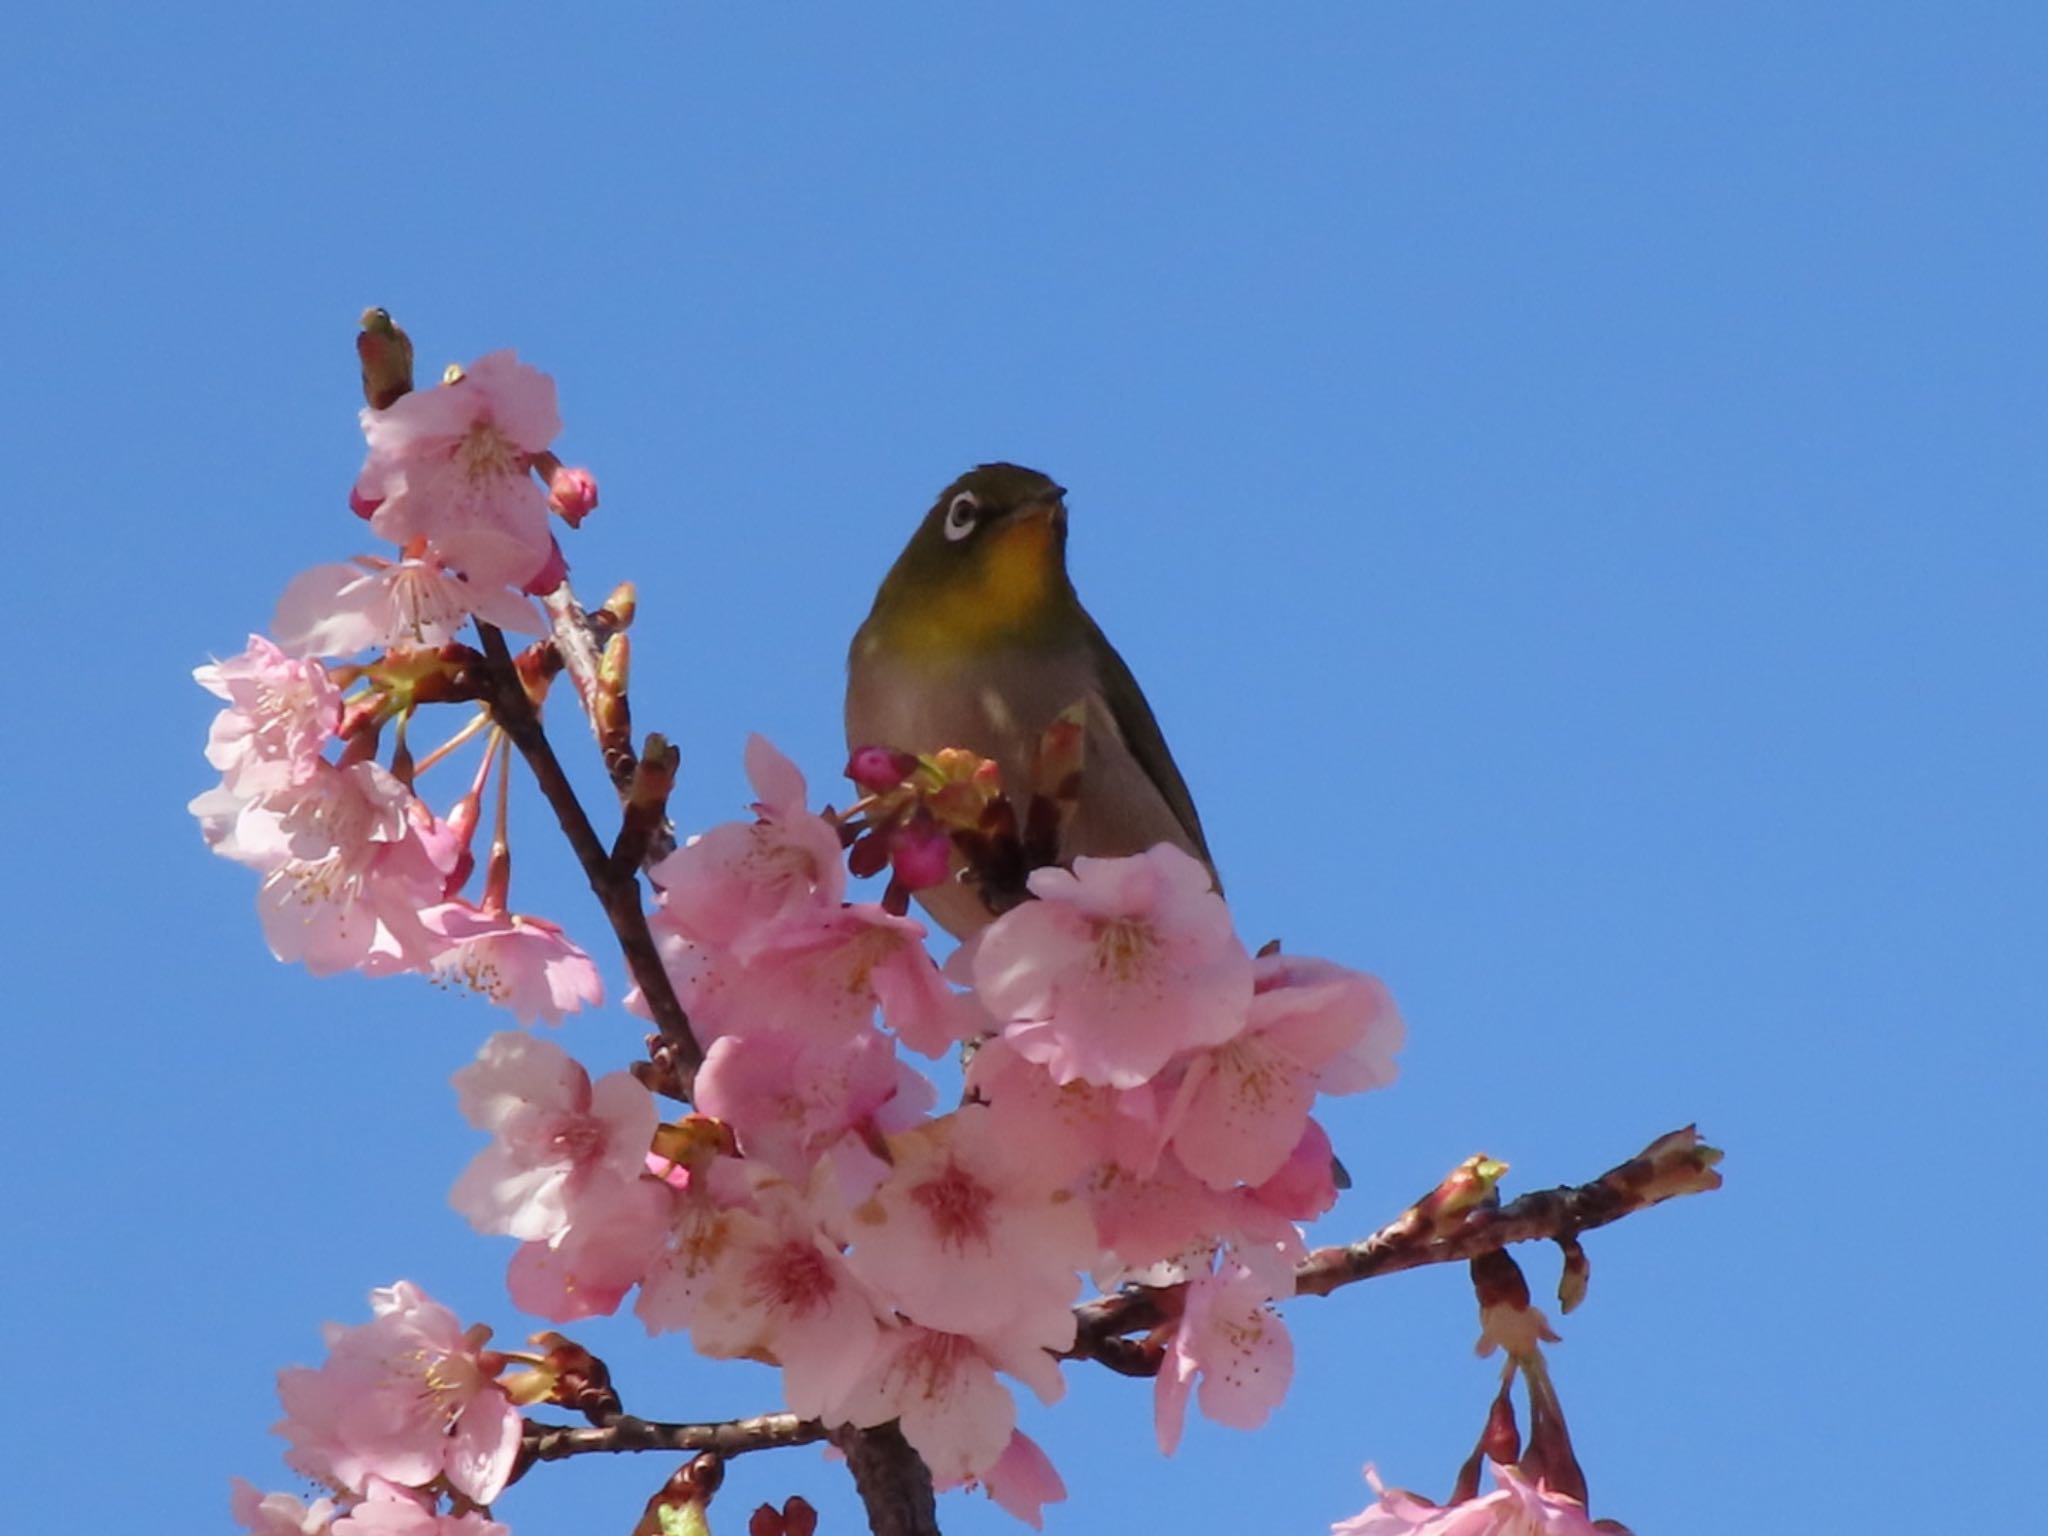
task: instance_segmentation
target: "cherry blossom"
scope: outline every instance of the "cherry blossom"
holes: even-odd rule
[[[1343,1057],[1342,1075],[1352,1088],[1380,1086],[1393,1078],[1392,1053],[1402,1039],[1401,1023],[1383,986],[1374,978],[1324,961],[1274,954],[1255,961],[1255,988],[1246,1029],[1230,1041],[1192,1056],[1168,1115],[1174,1147],[1184,1166],[1219,1189],[1241,1182],[1260,1183],[1276,1174],[1300,1140],[1326,1069]]]
[[[533,455],[546,449],[561,427],[552,380],[508,351],[495,352],[466,367],[454,381],[404,395],[384,410],[365,409],[361,417],[370,452],[354,488],[353,504],[372,507],[371,526],[378,535],[402,546],[422,538],[438,557],[484,586],[525,586],[548,562],[553,551],[546,493],[530,471]]]
[[[279,1392],[288,1416],[275,1428],[290,1441],[289,1464],[337,1489],[360,1490],[371,1476],[417,1488],[444,1474],[454,1488],[479,1503],[488,1503],[502,1491],[517,1455],[522,1421],[485,1361],[486,1328],[463,1331],[455,1316],[408,1281],[371,1292],[372,1321],[352,1328],[329,1327],[329,1359],[319,1368],[292,1367],[279,1374]]]
[[[1204,1416],[1233,1428],[1248,1430],[1259,1428],[1286,1394],[1293,1370],[1292,1340],[1277,1312],[1268,1305],[1273,1295],[1266,1281],[1242,1265],[1228,1264],[1193,1281],[1186,1291],[1182,1316],[1155,1382],[1155,1426],[1162,1451],[1171,1455],[1180,1441],[1189,1391],[1200,1377],[1197,1399]]]
[[[595,1180],[574,1198],[570,1224],[548,1240],[523,1243],[507,1267],[508,1294],[520,1309],[559,1323],[611,1314],[659,1261],[676,1202],[674,1192],[658,1178],[646,1177],[623,1183]]]
[[[999,1507],[1035,1529],[1043,1529],[1042,1505],[1066,1500],[1066,1488],[1048,1456],[1034,1441],[1020,1431],[1013,1431],[1009,1443],[998,1460],[980,1476],[981,1486]]]
[[[603,1002],[602,982],[593,960],[554,924],[537,917],[484,910],[460,901],[433,906],[418,914],[422,926],[443,941],[430,960],[436,978],[480,994],[508,1009],[523,1023],[559,1024],[567,1013]]]
[[[1223,1044],[1245,1027],[1253,990],[1253,963],[1232,930],[1229,913],[1203,865],[1172,845],[1161,844],[1133,858],[1077,858],[1072,871],[1050,868],[1033,871],[1028,884],[1037,901],[1024,903],[997,920],[982,937],[972,967],[985,1006],[1004,1022],[1004,1036],[1022,1056],[1045,1065],[1061,1083],[1077,1079],[1129,1089],[1151,1079],[1179,1051]]]
[[[1065,1387],[1055,1363],[1039,1346],[1005,1337],[968,1337],[912,1326],[883,1329],[879,1345],[859,1380],[830,1417],[865,1428],[900,1418],[903,1434],[927,1464],[937,1485],[955,1485],[980,1477],[996,1464],[1009,1445],[1016,1423],[1016,1403],[996,1375],[998,1369],[1026,1381],[1045,1403],[1056,1400]]]
[[[746,768],[756,796],[757,821],[718,825],[677,849],[649,873],[661,896],[660,923],[690,942],[730,950],[743,962],[755,947],[769,940],[777,920],[791,916],[824,916],[838,909],[846,886],[837,831],[805,808],[806,781],[794,765],[763,738],[755,734],[746,747]]]
[[[950,1332],[978,1333],[1020,1329],[1049,1349],[1063,1349],[1072,1343],[1076,1271],[1090,1262],[1095,1250],[1093,1225],[1083,1203],[1047,1181],[1028,1148],[1006,1146],[994,1132],[987,1108],[973,1104],[889,1140],[891,1174],[871,1198],[851,1215],[852,1268],[882,1297],[915,1322]]]
[[[320,663],[294,658],[264,636],[252,634],[244,651],[235,657],[194,669],[194,679],[230,706],[218,712],[210,728],[206,752],[209,763],[223,774],[223,787],[244,800],[305,783],[319,770],[326,745],[335,739],[341,716],[341,695]]]
[[[341,656],[394,647],[434,648],[450,642],[472,615],[514,633],[535,634],[543,627],[530,600],[504,588],[466,579],[431,554],[395,562],[361,555],[354,562],[313,567],[294,578],[280,598],[272,625],[281,647],[296,655]]]
[[[991,1120],[1005,1144],[1031,1147],[1048,1182],[1064,1187],[1104,1161],[1143,1179],[1153,1170],[1166,1138],[1157,1090],[1150,1083],[1127,1089],[1106,1088],[1080,1079],[1058,1084],[1044,1068],[1021,1057],[1007,1040],[997,1037],[980,1044],[966,1070],[969,1092],[989,1106]]]
[[[390,774],[372,762],[324,770],[279,810],[261,809],[274,820],[273,834],[250,840],[268,866],[258,897],[258,910],[271,951],[278,959],[302,961],[317,976],[360,967],[377,975],[427,964],[443,944],[420,923],[421,910],[440,901],[462,853],[458,838]],[[253,818],[244,815],[240,835]]]
[[[1591,1521],[1583,1504],[1527,1479],[1515,1466],[1488,1461],[1497,1486],[1490,1494],[1443,1507],[1403,1490],[1386,1488],[1370,1466],[1365,1474],[1377,1497],[1376,1502],[1358,1515],[1333,1523],[1331,1536],[1594,1536],[1598,1533],[1626,1535],[1626,1529],[1609,1520]]]
[[[231,1482],[230,1509],[233,1518],[254,1536],[318,1536],[327,1531],[336,1511],[333,1499],[321,1497],[307,1503],[293,1495],[280,1492],[265,1493],[243,1479],[235,1478]]]
[[[583,1067],[552,1042],[508,1030],[487,1039],[476,1060],[453,1076],[461,1111],[472,1125],[494,1137],[457,1181],[450,1200],[480,1231],[504,1233],[527,1241],[549,1241],[571,1227],[576,1197],[594,1183],[636,1182],[644,1175],[645,1159],[658,1116],[651,1093],[627,1072],[613,1072],[593,1085]]]
[[[510,1528],[473,1510],[459,1515],[438,1513],[432,1504],[410,1491],[373,1479],[366,1498],[349,1509],[332,1527],[332,1536],[510,1536]]]
[[[756,1211],[731,1211],[722,1243],[692,1322],[692,1341],[701,1352],[717,1358],[768,1358],[782,1365],[785,1400],[791,1411],[808,1418],[822,1415],[854,1388],[879,1344],[880,1330],[874,1303],[854,1277],[835,1244],[824,1239],[803,1200],[786,1185],[764,1190]]]
[[[766,1030],[720,1037],[710,1048],[695,1080],[698,1109],[731,1125],[744,1155],[799,1181],[806,1178],[821,1149],[857,1126],[882,1131],[902,1130],[917,1122],[936,1099],[931,1085],[899,1061],[886,1038],[872,1030],[843,1038],[814,1039],[792,1031]]]

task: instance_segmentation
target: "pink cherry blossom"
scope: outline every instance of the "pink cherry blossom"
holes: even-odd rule
[[[461,1111],[471,1124],[495,1137],[458,1179],[450,1200],[480,1231],[503,1233],[527,1241],[550,1241],[570,1228],[576,1198],[593,1184],[633,1182],[641,1178],[658,1115],[651,1093],[627,1072],[608,1073],[594,1087],[583,1067],[552,1042],[515,1032],[499,1032],[486,1041],[476,1060],[453,1076]]]
[[[1393,1079],[1392,1051],[1401,1041],[1401,1024],[1384,987],[1374,978],[1324,961],[1275,954],[1255,961],[1255,988],[1246,1029],[1229,1042],[1192,1055],[1168,1115],[1176,1151],[1185,1167],[1216,1187],[1263,1182],[1278,1171],[1299,1142],[1326,1069],[1343,1057],[1346,1081],[1357,1087],[1378,1086]]]
[[[1488,1462],[1498,1487],[1491,1493],[1444,1507],[1405,1491],[1386,1488],[1370,1466],[1365,1472],[1378,1500],[1360,1514],[1332,1524],[1332,1536],[1598,1536],[1602,1533],[1625,1533],[1625,1529],[1608,1520],[1590,1521],[1584,1505],[1529,1480],[1515,1466]]]
[[[439,1513],[431,1502],[413,1492],[373,1479],[367,1497],[355,1505],[332,1527],[332,1536],[510,1536],[510,1528],[473,1510],[457,1515]]]
[[[751,736],[746,751],[747,771],[757,797],[755,822],[721,824],[679,848],[649,873],[662,896],[658,921],[692,943],[731,950],[743,961],[778,919],[835,912],[844,894],[845,876],[836,829],[805,808],[805,783],[800,772],[763,737]]]
[[[881,1131],[904,1130],[917,1121],[936,1099],[930,1084],[900,1063],[886,1038],[871,1029],[847,1037],[818,1039],[794,1032],[771,1029],[724,1036],[713,1043],[695,1080],[697,1108],[733,1127],[741,1152],[794,1180],[803,1180],[823,1148],[857,1126]]]
[[[687,1329],[694,1323],[701,1302],[715,1279],[716,1268],[735,1239],[735,1206],[724,1197],[728,1193],[722,1180],[692,1176],[690,1191],[674,1199],[654,1257],[647,1269],[634,1310],[649,1334]]]
[[[547,563],[552,546],[546,494],[531,472],[532,456],[545,449],[561,427],[552,379],[501,350],[471,364],[457,381],[410,393],[383,410],[366,409],[361,417],[370,452],[354,488],[355,505],[375,504],[370,525],[379,535],[401,546],[422,538],[439,558],[485,586],[523,586]]]
[[[1087,1181],[1086,1194],[1104,1256],[1092,1275],[1098,1287],[1108,1289],[1124,1283],[1173,1284],[1208,1271],[1212,1256],[1221,1244],[1277,1295],[1291,1288],[1293,1267],[1307,1252],[1299,1230],[1283,1213],[1262,1203],[1250,1189],[1216,1190],[1189,1173],[1169,1148],[1143,1177],[1115,1164],[1104,1164]]]
[[[982,1476],[994,1466],[1010,1444],[1016,1421],[1015,1401],[996,1375],[998,1369],[1020,1377],[1046,1402],[1056,1400],[1064,1386],[1055,1363],[1042,1349],[999,1338],[972,1338],[911,1326],[885,1328],[865,1372],[828,1417],[866,1428],[900,1418],[904,1436],[921,1455],[939,1486],[953,1486]]]
[[[334,1500],[322,1497],[308,1504],[294,1495],[280,1492],[265,1493],[243,1479],[234,1478],[231,1485],[230,1506],[232,1517],[254,1536],[320,1536],[328,1530],[336,1510]]]
[[[1310,1221],[1332,1208],[1339,1193],[1334,1177],[1333,1150],[1326,1132],[1312,1119],[1308,1121],[1298,1142],[1280,1169],[1250,1192],[1254,1200],[1292,1221]]]
[[[1158,1095],[1151,1083],[1128,1089],[1106,1088],[1078,1079],[1059,1085],[1043,1067],[1019,1056],[1009,1042],[999,1037],[985,1041],[975,1052],[967,1070],[967,1086],[974,1096],[988,1105],[997,1136],[1007,1144],[1031,1147],[1049,1184],[1065,1186],[1102,1162],[1112,1162],[1140,1179],[1151,1173],[1165,1140]]]
[[[286,1460],[295,1468],[337,1489],[360,1490],[372,1476],[415,1488],[445,1474],[453,1487],[481,1504],[501,1493],[518,1453],[521,1418],[483,1361],[488,1328],[464,1332],[454,1314],[407,1281],[371,1293],[373,1320],[353,1328],[329,1328],[329,1359],[319,1368],[292,1367],[279,1374],[279,1392],[288,1416],[275,1428],[292,1443]]]
[[[594,1181],[574,1196],[569,1225],[547,1241],[523,1243],[508,1266],[507,1292],[519,1309],[558,1323],[614,1313],[628,1292],[643,1281],[659,1261],[676,1202],[675,1193],[661,1180],[646,1176],[629,1182]]]
[[[1004,1035],[1022,1056],[1046,1065],[1060,1082],[1080,1079],[1127,1089],[1146,1082],[1180,1051],[1224,1044],[1246,1027],[1254,970],[1204,866],[1177,848],[1161,844],[1140,855],[1119,859],[1076,858],[1073,870],[1039,869],[1028,880],[1036,897],[998,919],[983,936],[974,960],[975,983],[988,1009],[1005,1022]]]
[[[1044,1450],[1020,1431],[1013,1431],[1009,1444],[993,1466],[981,1475],[980,1482],[987,1494],[1000,1508],[1035,1529],[1043,1530],[1043,1504],[1064,1501],[1067,1495],[1065,1485]]]
[[[432,907],[419,914],[422,926],[445,942],[432,956],[432,969],[439,980],[480,994],[511,1011],[523,1023],[559,1024],[567,1013],[603,1002],[602,982],[593,960],[555,925],[537,917],[483,910],[458,900]]]
[[[317,976],[360,966],[376,975],[424,966],[443,944],[420,923],[420,911],[441,901],[462,853],[459,837],[387,772],[372,762],[358,762],[346,768],[327,767],[274,811],[266,804],[243,816],[236,833],[245,847],[255,847],[266,870],[257,906],[273,955],[282,960],[303,962]],[[269,826],[268,833],[250,836],[250,826]]]
[[[1077,1271],[1095,1255],[1094,1229],[1084,1204],[1044,1178],[1028,1148],[1007,1147],[996,1137],[987,1108],[971,1104],[889,1141],[892,1171],[873,1197],[854,1212],[848,1229],[854,1270],[883,1299],[917,1323],[958,1334],[1020,1329],[1049,1349],[1065,1349],[1073,1340],[1072,1302],[1078,1289]]]
[[[319,662],[296,659],[265,637],[251,634],[243,654],[193,670],[196,682],[229,704],[216,715],[209,732],[206,758],[223,776],[223,787],[246,800],[305,783],[319,771],[326,746],[335,739],[342,712],[341,694]]]
[[[732,1210],[723,1242],[694,1315],[691,1338],[700,1352],[713,1357],[770,1359],[781,1365],[786,1406],[803,1417],[822,1416],[856,1386],[879,1344],[880,1329],[874,1303],[853,1276],[836,1245],[825,1239],[805,1202],[787,1185],[764,1188],[756,1211]]]
[[[1292,1340],[1277,1312],[1268,1304],[1273,1295],[1267,1284],[1242,1265],[1227,1264],[1217,1271],[1194,1280],[1186,1291],[1182,1317],[1155,1382],[1155,1426],[1162,1451],[1171,1455],[1180,1441],[1189,1391],[1199,1376],[1198,1401],[1204,1416],[1233,1428],[1248,1430],[1259,1428],[1286,1394],[1293,1370]]]
[[[281,595],[273,623],[280,645],[294,655],[341,656],[390,648],[433,648],[450,642],[472,615],[515,633],[537,634],[543,627],[531,602],[516,592],[467,580],[430,555],[394,562],[364,555],[351,563],[316,566],[296,576]]]

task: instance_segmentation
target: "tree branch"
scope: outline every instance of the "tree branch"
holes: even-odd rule
[[[1522,1241],[1551,1240],[1575,1248],[1578,1235],[1670,1198],[1720,1187],[1719,1150],[1699,1143],[1694,1126],[1661,1136],[1640,1154],[1586,1184],[1530,1192],[1503,1206],[1489,1203],[1444,1214],[1443,1185],[1375,1233],[1356,1243],[1319,1249],[1296,1266],[1296,1295],[1322,1296],[1360,1280],[1428,1265],[1468,1260]],[[1156,1375],[1162,1352],[1152,1340],[1133,1340],[1127,1336],[1161,1328],[1179,1318],[1183,1287],[1133,1288],[1076,1307],[1077,1341],[1062,1357],[1094,1359],[1125,1375]]]
[[[868,1516],[872,1536],[940,1536],[931,1474],[914,1448],[909,1445],[894,1421],[867,1431],[844,1425],[831,1433],[832,1441],[845,1455]]]
[[[740,1420],[706,1423],[674,1423],[645,1420],[624,1414],[601,1426],[580,1426],[528,1420],[524,1430],[525,1460],[552,1461],[579,1455],[652,1451],[693,1452],[711,1451],[727,1458],[755,1451],[799,1446],[827,1439],[827,1431],[815,1420],[802,1419],[783,1411]]]
[[[548,739],[538,713],[499,629],[478,621],[486,663],[486,695],[494,718],[522,755],[562,829],[612,927],[628,967],[661,1034],[668,1056],[675,1062],[677,1087],[686,1095],[703,1054],[659,956],[643,907],[637,868],[617,866],[595,830]]]

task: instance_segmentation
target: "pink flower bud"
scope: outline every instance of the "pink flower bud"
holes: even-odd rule
[[[549,480],[549,505],[573,527],[580,526],[580,521],[598,506],[598,487],[594,478],[586,468],[562,466],[554,470]]]
[[[551,540],[548,558],[540,570],[523,585],[522,590],[530,595],[543,596],[555,590],[566,579],[568,568],[558,542]]]
[[[356,488],[352,487],[347,500],[351,510],[359,517],[366,520],[370,519],[383,504],[384,498],[380,497],[374,498],[366,497]]]
[[[891,861],[897,881],[910,891],[929,888],[944,881],[949,874],[952,848],[950,837],[927,813],[920,811],[914,818],[898,830],[893,840]]]
[[[916,768],[917,760],[914,756],[880,746],[868,745],[855,749],[849,759],[845,773],[857,786],[872,793],[884,793],[898,787]]]

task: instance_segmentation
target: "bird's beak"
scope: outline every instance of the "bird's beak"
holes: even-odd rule
[[[1056,528],[1064,528],[1066,511],[1063,499],[1065,493],[1063,488],[1056,488],[1049,495],[1023,504],[1017,508],[1017,516],[1021,519],[1044,518]]]

